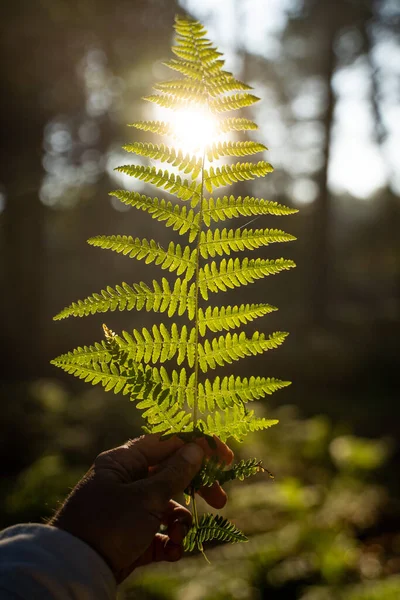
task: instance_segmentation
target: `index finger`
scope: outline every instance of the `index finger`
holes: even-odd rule
[[[172,455],[183,446],[185,442],[178,437],[179,433],[167,439],[161,439],[161,434],[147,434],[128,442],[124,447],[132,448],[141,453],[147,462],[148,466],[155,466]],[[216,436],[212,436],[215,442],[215,448],[211,447],[207,439],[203,437],[194,439],[193,442],[198,444],[203,450],[206,456],[211,457],[217,457],[220,462],[229,465],[233,459],[233,453],[231,449]]]

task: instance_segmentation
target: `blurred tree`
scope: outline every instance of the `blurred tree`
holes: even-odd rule
[[[44,130],[47,123],[59,115],[76,115],[84,111],[85,91],[77,72],[77,67],[89,49],[97,46],[104,51],[114,72],[126,76],[132,65],[143,61],[151,70],[152,59],[161,57],[159,48],[168,48],[171,28],[177,5],[173,2],[135,0],[110,3],[103,0],[45,0],[41,2],[18,1],[0,3],[0,75],[5,91],[0,98],[0,127],[2,143],[0,149],[0,184],[6,198],[5,208],[0,221],[2,244],[1,284],[7,293],[3,294],[0,303],[2,318],[0,323],[7,349],[2,360],[2,369],[7,378],[17,375],[27,377],[43,372],[45,357],[43,343],[44,318],[48,318],[45,308],[46,279],[48,275],[50,210],[42,205],[39,195],[43,174],[43,154]],[[107,148],[111,138],[105,139],[115,128],[109,114],[104,110],[102,128],[102,144]]]

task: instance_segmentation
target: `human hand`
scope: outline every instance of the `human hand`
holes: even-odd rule
[[[184,444],[182,440],[175,436],[161,441],[160,436],[152,434],[135,439],[122,446],[100,454],[88,472],[74,489],[49,524],[64,530],[83,540],[101,555],[111,568],[119,584],[138,566],[155,561],[175,561],[180,559],[183,553],[183,541],[192,523],[192,516],[189,510],[172,500],[173,496],[183,492],[201,467],[204,456],[217,456],[222,463],[230,464],[234,455],[226,445],[215,437],[216,447],[212,450],[205,438],[198,438],[195,443]],[[198,493],[214,508],[222,508],[226,502],[226,494],[216,482],[212,487],[204,488]],[[166,526],[166,534],[158,533],[161,524]]]

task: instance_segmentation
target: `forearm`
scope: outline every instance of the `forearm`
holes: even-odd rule
[[[84,542],[66,532],[47,525],[27,524],[9,528],[0,533],[0,598],[6,600],[40,600],[114,600],[116,596],[116,584],[113,574],[102,558]]]

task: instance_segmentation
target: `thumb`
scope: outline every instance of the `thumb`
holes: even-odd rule
[[[170,499],[175,495],[183,492],[201,467],[204,453],[201,447],[194,443],[185,444],[185,445],[174,454],[161,468],[157,473],[147,479],[142,481],[145,494],[150,510],[164,510]]]

